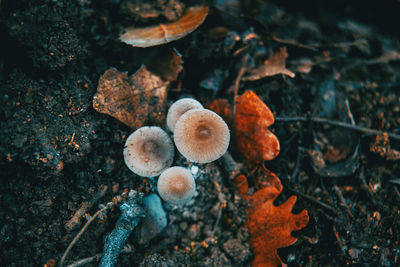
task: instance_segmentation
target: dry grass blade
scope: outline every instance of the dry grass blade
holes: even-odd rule
[[[162,24],[140,28],[128,27],[124,33],[120,35],[120,40],[125,43],[137,47],[147,47],[160,45],[174,41],[184,37],[192,32],[203,23],[208,13],[208,7],[200,6],[196,6],[188,9],[184,16],[178,20],[172,23],[166,24]]]

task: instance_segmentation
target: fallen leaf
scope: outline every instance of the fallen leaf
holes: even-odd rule
[[[230,129],[233,129],[233,118],[232,109],[227,99],[221,99],[216,99],[214,100],[210,103],[206,105],[207,108],[213,111],[223,118],[225,122],[226,122]]]
[[[280,148],[279,141],[273,133],[269,131],[268,127],[274,123],[274,117],[271,111],[257,95],[252,91],[247,91],[236,100],[235,136],[236,145],[238,149],[248,162],[258,164],[256,163],[261,163],[266,160],[271,160],[279,154]]]
[[[174,22],[167,24],[162,24],[140,28],[130,27],[126,29],[125,33],[120,35],[120,40],[125,43],[137,47],[147,47],[161,45],[180,39],[184,37],[192,32],[203,23],[208,13],[208,7],[202,6],[196,6],[188,9],[184,16]]]
[[[284,265],[277,253],[277,249],[292,245],[297,239],[291,235],[291,231],[297,231],[305,227],[308,223],[309,219],[307,211],[304,210],[298,214],[294,214],[291,212],[296,200],[296,196],[292,196],[280,206],[275,206],[273,203],[282,190],[282,186],[278,177],[273,173],[263,168],[264,175],[263,180],[264,187],[258,190],[251,195],[247,195],[248,187],[248,183],[247,179],[244,175],[240,175],[234,179],[238,187],[239,193],[245,201],[249,203],[247,210],[248,217],[244,227],[248,229],[250,234],[249,243],[252,249],[254,256],[252,264],[253,267],[268,267]]]
[[[161,49],[155,56],[155,58],[146,64],[149,70],[153,73],[159,76],[166,81],[173,81],[177,79],[179,73],[183,70],[182,66],[183,62],[181,54],[175,49],[170,49],[166,52],[165,49]]]
[[[270,55],[268,59],[264,63],[264,64],[257,68],[248,70],[249,75],[243,77],[243,80],[253,81],[258,80],[263,78],[280,74],[286,75],[294,79],[295,75],[292,71],[286,69],[286,59],[288,56],[286,49],[286,47],[282,47],[279,51]]]
[[[126,72],[120,72],[114,68],[109,69],[100,77],[98,88],[93,100],[93,106],[96,111],[109,115],[119,120],[132,128],[138,128],[146,124],[150,124],[163,125],[165,118],[165,106],[167,91],[167,87],[168,83],[163,82],[160,77],[153,74],[147,70],[143,65],[136,73],[129,77]]]
[[[250,90],[246,92],[236,100],[236,109],[235,124],[234,126],[233,113],[232,114],[233,109],[226,99],[216,99],[206,106],[221,116],[227,123],[230,128],[233,132],[235,137],[235,143],[238,150],[249,163],[256,164],[262,163],[266,160],[272,160],[279,154],[280,148],[279,141],[275,135],[267,128],[274,123],[274,117],[272,113],[264,103],[254,92]]]

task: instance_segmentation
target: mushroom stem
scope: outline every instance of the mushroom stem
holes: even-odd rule
[[[236,162],[233,158],[229,152],[226,152],[220,159],[219,161],[225,171],[231,180],[235,179],[241,172],[242,168],[243,168],[243,164],[239,163]]]

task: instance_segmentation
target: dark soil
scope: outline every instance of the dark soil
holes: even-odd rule
[[[1,7],[0,96],[0,247],[1,266],[42,266],[52,259],[58,262],[68,245],[83,225],[67,230],[65,225],[82,203],[94,199],[101,186],[109,186],[105,194],[87,213],[93,215],[98,209],[98,204],[105,204],[125,189],[134,189],[148,193],[155,189],[150,181],[136,176],[123,163],[122,150],[125,139],[133,130],[110,116],[96,112],[92,107],[92,100],[97,88],[99,78],[110,66],[133,74],[141,65],[149,62],[164,49],[176,48],[183,56],[184,70],[170,87],[168,98],[170,103],[183,94],[192,94],[204,103],[216,97],[232,99],[233,85],[241,66],[241,56],[233,53],[249,45],[250,64],[258,65],[271,53],[284,46],[288,50],[287,68],[297,73],[294,79],[278,75],[240,84],[239,94],[248,89],[255,91],[279,118],[271,128],[280,140],[281,152],[276,159],[265,165],[281,179],[284,189],[276,204],[280,204],[291,195],[299,196],[293,213],[308,209],[310,221],[306,228],[293,234],[299,239],[294,245],[278,251],[283,261],[292,266],[343,266],[349,264],[360,266],[400,266],[400,161],[396,153],[400,148],[399,140],[336,127],[310,121],[286,121],[283,117],[318,117],[350,123],[349,114],[353,115],[355,124],[400,135],[400,35],[398,21],[399,1],[267,1],[209,1],[210,13],[203,25],[187,37],[160,47],[140,49],[127,46],[118,40],[119,31],[132,24],[144,25],[175,20],[193,2],[163,1],[149,1],[153,16],[145,18],[133,10],[128,9],[130,0],[114,0],[2,0]],[[245,205],[239,198],[236,188],[218,162],[200,166],[197,195],[186,207],[176,208],[165,205],[169,223],[166,229],[148,244],[140,245],[133,234],[128,241],[135,251],[119,256],[119,266],[250,266],[252,256],[247,241]],[[101,253],[103,249],[103,237],[112,230],[119,215],[117,208],[90,225],[68,256],[67,264]],[[244,37],[254,32],[264,43],[246,43]],[[311,72],[298,70],[305,58],[312,64]],[[218,209],[223,199],[227,204],[217,225]],[[232,149],[232,155],[240,162],[243,157]],[[178,157],[176,161],[188,166],[187,162]],[[251,167],[245,167],[243,173],[251,173]]]

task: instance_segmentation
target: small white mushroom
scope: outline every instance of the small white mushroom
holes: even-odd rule
[[[203,109],[194,109],[188,111],[180,117],[175,126],[174,135],[175,144],[179,152],[185,157],[193,162],[202,163],[206,163],[211,162],[221,157],[228,149],[230,138],[230,134],[228,126],[220,116],[211,110]]]
[[[194,109],[201,109],[204,107],[197,100],[190,98],[183,98],[173,103],[170,107],[167,114],[167,125],[169,129],[173,132],[174,132],[174,128],[176,124],[176,123],[181,116],[188,111]]]
[[[158,180],[157,187],[158,191],[160,195],[163,200],[172,204],[178,205],[182,205],[186,203],[191,200],[195,192],[196,188],[195,181],[191,173],[188,169],[181,167],[174,166],[163,171]]]
[[[131,171],[140,176],[147,177],[153,177],[158,175],[165,169],[171,166],[174,156],[174,148],[171,139],[165,131],[158,127],[142,127],[131,134],[127,139],[124,148],[123,154],[125,163]]]

